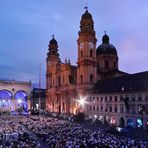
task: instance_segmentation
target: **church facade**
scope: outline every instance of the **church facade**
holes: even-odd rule
[[[118,65],[119,60],[116,48],[111,44],[110,45],[109,36],[105,33],[102,39],[102,44],[96,47],[97,40],[94,28],[94,22],[91,14],[90,14],[87,9],[81,17],[80,24],[80,29],[78,33],[77,45],[78,49],[77,65],[72,65],[69,60],[65,60],[65,62],[61,61],[58,51],[58,43],[54,38],[49,42],[47,58],[47,62],[46,83],[47,87],[46,100],[46,110],[52,112],[62,113],[75,114],[81,111],[85,112],[88,116],[92,117],[94,116],[104,121],[114,122],[111,118],[113,116],[115,120],[116,120],[117,112],[113,112],[116,115],[107,116],[111,111],[108,107],[106,111],[106,103],[103,101],[105,96],[109,102],[108,96],[109,98],[111,93],[116,96],[121,91],[115,90],[118,82],[117,80],[122,81],[118,78],[124,77],[125,81],[126,83],[127,79],[133,79],[131,78],[125,78],[125,77],[130,75],[130,74],[123,72],[119,70]],[[80,98],[85,98],[87,103],[86,103],[85,107],[80,106],[79,102],[77,100],[82,99]],[[125,108],[130,104],[126,100],[122,103]],[[124,93],[126,94],[126,90],[123,85],[120,89],[124,89]],[[120,123],[115,121],[115,125]],[[106,89],[109,90],[111,91],[106,91]],[[111,103],[114,104],[114,101]],[[101,101],[99,104],[99,100]],[[133,89],[130,90],[133,91]]]

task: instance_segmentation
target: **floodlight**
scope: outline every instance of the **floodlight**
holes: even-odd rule
[[[86,100],[86,98],[83,98],[81,96],[79,100],[77,100],[80,106],[83,106],[88,103]]]
[[[22,103],[22,100],[20,99],[18,99],[18,103]]]

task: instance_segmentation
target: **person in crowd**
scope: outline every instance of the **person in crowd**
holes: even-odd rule
[[[60,120],[55,118],[44,116],[31,116],[27,117],[21,116],[1,116],[0,121],[0,148],[43,148],[39,141],[35,140],[35,138],[30,136],[29,135],[22,127],[24,126],[30,131],[33,133],[50,148],[144,148],[148,147],[148,143],[147,141],[137,140],[118,135],[114,135],[109,133],[106,133],[101,127],[95,130],[90,128],[87,128],[77,123],[64,120]],[[16,136],[12,138],[12,135]]]

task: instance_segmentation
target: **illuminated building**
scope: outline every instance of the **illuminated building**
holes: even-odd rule
[[[30,109],[30,103],[31,87],[31,82],[20,82],[12,80],[13,81],[6,81],[0,80],[0,112],[4,112],[17,111],[21,110],[22,111],[26,111]]]
[[[83,108],[83,110],[87,115],[109,123],[119,125],[121,121],[123,125],[128,125],[127,119],[133,120],[133,116],[128,117],[129,113],[125,113],[126,109],[132,105],[127,98],[132,95],[137,97],[139,94],[143,97],[147,98],[148,94],[148,82],[147,78],[148,76],[148,72],[136,74],[131,75],[125,72],[119,70],[118,64],[119,60],[116,48],[110,42],[109,36],[105,33],[102,39],[102,44],[97,47],[96,45],[97,41],[94,28],[94,22],[91,15],[86,8],[86,10],[82,16],[80,22],[80,30],[78,33],[78,38],[77,42],[78,50],[77,66],[72,65],[68,59],[63,63],[60,58],[58,51],[58,44],[53,35],[53,39],[49,42],[47,58],[47,65],[46,80],[47,88],[46,103],[46,107],[47,111],[61,113],[69,113],[74,114],[82,110],[82,106],[80,109],[80,102],[76,101],[82,98],[86,98],[87,103]],[[139,85],[146,85],[146,90],[140,89],[135,89],[135,93],[134,91],[135,85]],[[137,84],[133,84],[133,81],[138,81],[141,74],[144,78]],[[120,90],[114,90],[119,84],[123,77],[122,87],[120,84]],[[135,122],[139,122],[138,118],[142,118],[138,113],[135,117]],[[124,100],[123,102],[117,101],[122,96]],[[106,93],[106,86],[109,89]],[[118,111],[123,110],[122,114]],[[146,120],[145,114],[143,119]],[[146,80],[146,84],[144,83]],[[130,91],[126,91],[130,89]]]

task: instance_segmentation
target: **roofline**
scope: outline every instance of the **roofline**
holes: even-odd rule
[[[22,81],[8,80],[0,80],[0,83],[5,84],[22,84],[26,85],[24,84],[31,85],[31,81],[28,82]]]

